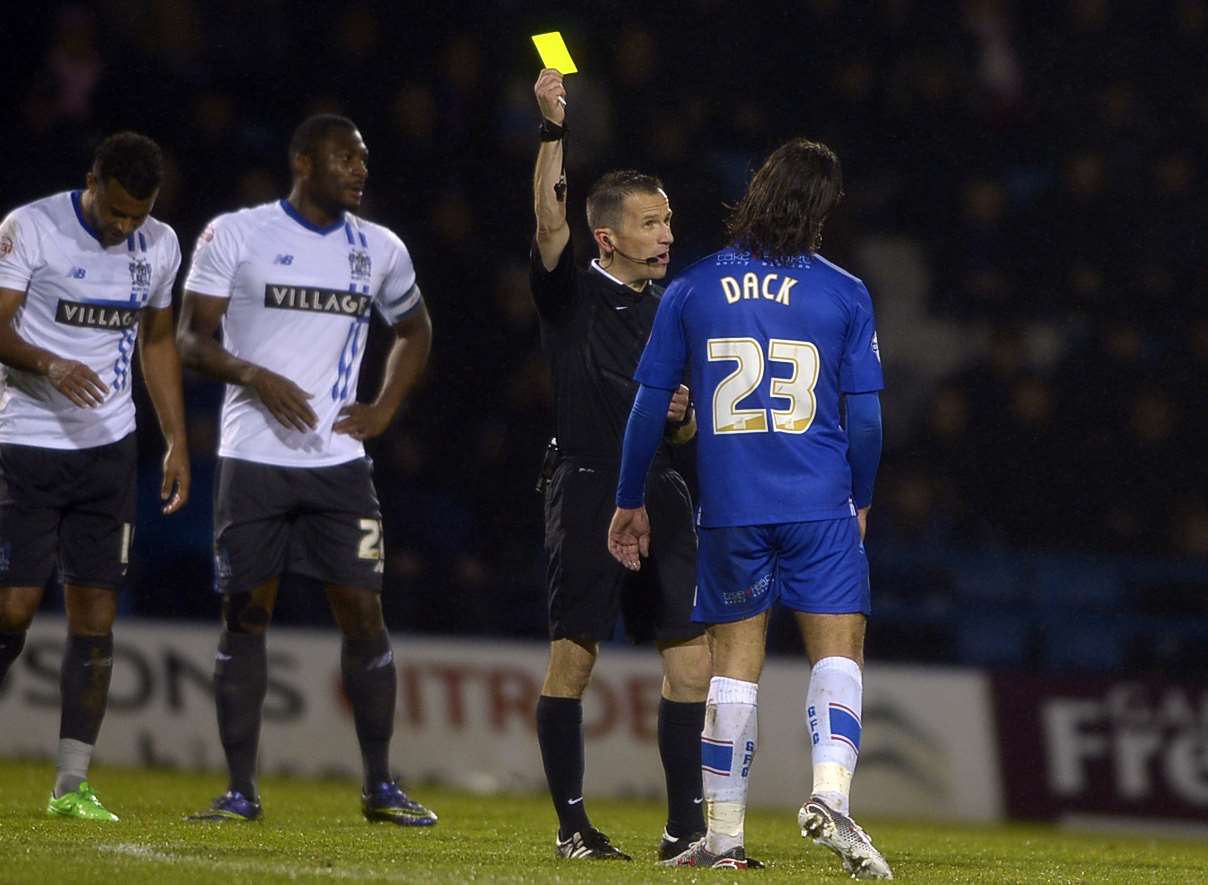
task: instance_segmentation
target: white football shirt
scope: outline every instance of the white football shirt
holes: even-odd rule
[[[332,429],[341,408],[356,401],[357,380],[367,338],[371,304],[391,326],[422,304],[410,256],[403,242],[389,230],[350,214],[328,227],[320,229],[298,214],[285,199],[217,217],[200,236],[184,288],[201,295],[230,299],[222,324],[224,347],[235,356],[286,377],[313,396],[309,402],[319,421],[316,430],[301,432],[279,423],[248,387],[227,384],[221,419],[219,455],[274,465],[314,467],[343,463],[365,455],[361,442]]]
[[[56,390],[46,377],[0,365],[0,442],[59,449],[81,449],[117,442],[135,429],[135,411],[130,394],[130,373],[142,308],[171,308],[172,289],[181,259],[177,236],[171,227],[150,217],[124,242],[105,249],[97,232],[85,221],[80,205],[80,191],[60,193],[14,209],[0,225],[0,287],[25,292],[25,301],[13,320],[18,334],[28,342],[64,358],[83,362],[110,388],[100,407],[82,409]]]

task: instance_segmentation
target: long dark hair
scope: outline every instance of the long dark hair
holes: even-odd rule
[[[742,198],[734,208],[726,224],[730,243],[761,258],[780,261],[815,252],[821,244],[823,226],[829,214],[841,201],[843,194],[842,170],[838,158],[830,148],[821,143],[799,138],[786,143],[775,150],[755,174]]]

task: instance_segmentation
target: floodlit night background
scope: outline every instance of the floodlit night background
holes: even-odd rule
[[[186,258],[209,217],[286,195],[288,134],[306,114],[335,110],[356,120],[372,152],[365,215],[394,229],[409,245],[436,329],[432,360],[421,386],[387,436],[371,443],[387,538],[385,609],[392,632],[544,638],[542,502],[532,489],[552,423],[550,388],[527,286],[537,114],[531,88],[540,65],[527,35],[560,28],[583,72],[568,78],[570,210],[578,249],[588,243],[582,200],[591,179],[612,168],[635,167],[663,178],[675,213],[671,273],[721,245],[724,213],[767,152],[792,135],[827,141],[844,162],[847,198],[827,228],[822,253],[866,280],[874,300],[886,373],[886,446],[869,527],[874,607],[868,658],[1067,676],[1155,675],[1192,679],[1208,673],[1208,266],[1205,262],[1208,4],[1199,0],[1143,4],[1088,0],[993,2],[604,3],[321,4],[103,0],[90,4],[47,4],[42,15],[6,16],[5,132],[0,177],[4,209],[82,183],[96,141],[118,128],[138,129],[163,144],[170,171],[154,215],[176,227]],[[210,522],[219,385],[186,375],[195,493],[185,512],[168,520],[157,515],[159,435],[145,393],[139,392],[142,489],[135,564],[122,615],[217,620],[219,600],[211,591]],[[330,624],[319,588],[298,582],[281,593],[277,623]],[[375,390],[385,341],[380,328],[361,380],[361,398]],[[773,625],[773,647],[790,652],[799,646],[788,620]]]

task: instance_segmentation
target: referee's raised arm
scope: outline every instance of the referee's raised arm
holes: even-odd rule
[[[535,215],[537,224],[535,240],[543,265],[548,272],[557,266],[559,259],[569,240],[569,229],[566,219],[564,160],[562,139],[565,121],[565,91],[562,74],[555,69],[542,69],[536,82],[534,90],[542,117],[541,130],[541,142],[536,163],[533,182]]]

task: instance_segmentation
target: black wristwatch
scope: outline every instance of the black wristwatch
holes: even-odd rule
[[[540,141],[545,142],[561,141],[567,129],[565,125],[556,123],[543,116],[539,127]]]

